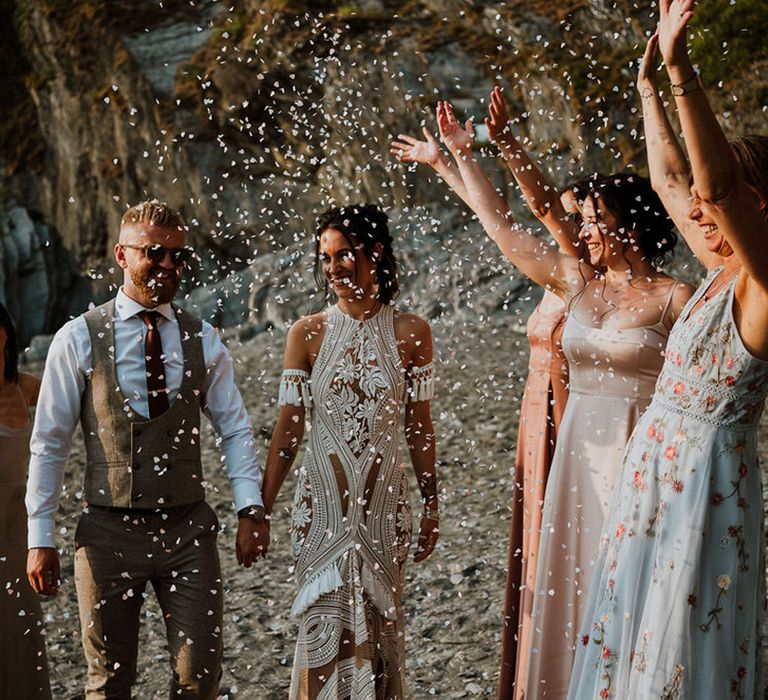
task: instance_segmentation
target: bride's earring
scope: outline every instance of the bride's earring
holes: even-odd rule
[[[380,284],[378,278],[378,266],[375,266],[372,273],[373,283],[372,288],[374,296],[378,299],[380,292]]]

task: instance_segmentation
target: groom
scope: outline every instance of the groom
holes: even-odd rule
[[[147,201],[129,209],[123,217],[114,255],[123,272],[123,284],[115,298],[67,323],[53,338],[44,373],[32,439],[27,499],[29,535],[28,577],[36,591],[50,595],[57,593],[60,571],[53,524],[74,431],[79,421],[85,439],[84,508],[75,533],[75,577],[87,669],[86,698],[130,699],[136,677],[140,612],[147,583],[152,585],[163,613],[173,669],[170,698],[215,699],[221,674],[223,594],[216,540],[219,521],[206,503],[200,449],[200,412],[205,412],[219,436],[239,518],[236,545],[237,561],[247,567],[268,549],[269,529],[262,506],[260,469],[248,415],[234,380],[232,358],[212,327],[172,304],[190,252],[180,214],[162,202]]]

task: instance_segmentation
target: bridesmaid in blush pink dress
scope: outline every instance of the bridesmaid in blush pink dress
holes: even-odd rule
[[[544,297],[528,319],[527,332],[530,348],[528,375],[521,405],[515,472],[515,493],[513,497],[502,637],[502,650],[499,698],[514,698],[515,677],[522,694],[527,657],[524,651],[528,646],[540,527],[544,494],[556,439],[568,396],[568,367],[561,343],[566,308],[560,298],[546,291]]]

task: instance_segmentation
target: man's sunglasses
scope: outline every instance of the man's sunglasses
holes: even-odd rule
[[[188,247],[167,247],[157,244],[133,245],[135,244],[119,244],[124,248],[129,248],[142,251],[149,262],[158,263],[164,260],[167,254],[170,254],[171,261],[173,265],[179,267],[187,263],[193,254],[193,249]]]

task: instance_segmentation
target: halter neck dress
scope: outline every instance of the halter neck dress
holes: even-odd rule
[[[563,334],[563,348],[569,364],[570,390],[546,489],[532,616],[532,634],[529,642],[527,675],[525,680],[526,698],[563,698],[567,692],[586,591],[592,573],[600,536],[624,448],[640,416],[650,401],[658,374],[661,369],[668,331],[663,322],[675,290],[674,283],[657,323],[625,329],[597,328],[582,322],[575,311],[568,313]]]
[[[354,320],[334,305],[328,309],[325,334],[311,373],[288,369],[283,374],[279,404],[303,405],[311,410],[311,430],[293,501],[292,534],[298,592],[291,611],[300,619],[290,692],[290,698],[377,700],[408,697],[404,685],[405,653],[402,599],[406,560],[412,538],[408,483],[399,451],[403,404],[433,398],[433,364],[404,369],[395,337],[395,307],[385,304],[373,317],[363,321]]]

